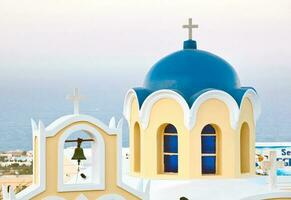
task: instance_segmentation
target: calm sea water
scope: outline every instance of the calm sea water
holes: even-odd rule
[[[16,150],[14,149],[28,150],[32,149],[31,143],[32,137],[30,118],[34,118],[36,121],[41,119],[46,126],[61,116],[72,113],[73,107],[72,103],[66,100],[65,96],[72,91],[73,88],[67,87],[65,83],[62,87],[23,87],[3,87],[0,99],[0,151],[7,150]],[[281,100],[276,98],[276,94],[272,97],[274,95],[269,95],[263,92],[261,94],[263,110],[262,115],[257,125],[257,141],[291,141],[291,122],[290,124],[291,109],[288,101]],[[97,87],[81,87],[81,92],[87,97],[81,104],[81,113],[92,115],[107,124],[113,115],[119,119],[122,115],[123,98],[127,90],[131,86],[127,85],[121,88],[117,89],[118,85],[108,87],[104,85]],[[124,145],[128,145],[128,137],[125,133]]]

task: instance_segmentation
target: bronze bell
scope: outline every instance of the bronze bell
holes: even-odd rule
[[[76,148],[75,149],[74,154],[71,159],[73,160],[77,160],[78,161],[78,165],[80,165],[80,161],[82,160],[86,160],[86,158],[84,154],[83,148],[81,148],[81,144],[83,140],[80,138],[78,138],[77,143],[78,144]]]

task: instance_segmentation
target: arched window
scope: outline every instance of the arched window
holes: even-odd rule
[[[174,125],[170,124],[169,124],[164,128],[163,135],[163,150],[162,154],[164,167],[164,172],[167,173],[177,173],[178,171],[178,137],[177,130]]]
[[[249,173],[250,171],[250,135],[250,130],[248,125],[245,121],[245,123],[243,123],[241,128],[240,135],[240,163],[241,173]]]
[[[105,145],[103,137],[101,133],[99,133],[97,129],[90,126],[86,124],[77,124],[70,127],[64,131],[59,140],[58,159],[58,191],[70,191],[93,190],[104,190],[105,184]],[[82,142],[79,140],[82,139]]]
[[[201,152],[202,156],[201,160],[202,164],[202,174],[216,174],[216,170],[217,166],[216,167],[217,159],[217,143],[216,139],[217,135],[215,128],[212,125],[208,124],[203,129],[201,135]]]
[[[141,154],[141,150],[140,152],[141,147],[140,144],[141,146],[140,127],[138,123],[136,122],[134,126],[134,136],[133,134],[134,140],[134,171],[136,172],[140,172],[140,168]]]

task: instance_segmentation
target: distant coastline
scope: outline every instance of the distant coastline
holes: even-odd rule
[[[72,114],[72,104],[65,99],[66,94],[71,90],[64,88],[57,91],[51,89],[45,90],[38,90],[37,93],[27,90],[27,96],[23,98],[23,92],[16,95],[12,94],[8,91],[0,99],[0,105],[6,105],[1,108],[0,117],[0,151],[6,151],[19,149],[28,151],[32,149],[32,133],[30,120],[32,117],[35,121],[42,120],[46,126],[65,114]],[[291,108],[289,104],[286,106],[285,112],[281,112],[282,108],[278,109],[277,104],[273,103],[274,106],[267,109],[263,103],[263,112],[257,124],[256,138],[256,142],[291,142],[291,123],[288,121],[289,117],[288,113]],[[82,93],[87,97],[85,101],[81,103],[81,111],[82,113],[91,115],[99,119],[103,122],[107,124],[112,116],[114,116],[118,119],[122,118],[123,96],[126,91],[118,91],[118,94],[110,94],[108,100],[104,102],[104,99],[100,98],[100,94],[105,95],[105,91],[100,89],[95,90],[91,90],[95,92],[89,96],[90,89]],[[123,146],[128,146],[127,127],[126,121],[124,124],[124,131]],[[283,114],[278,114],[279,111]]]

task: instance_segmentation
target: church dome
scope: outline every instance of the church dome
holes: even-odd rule
[[[206,89],[217,89],[226,91],[230,91],[234,89],[240,88],[240,82],[237,74],[231,65],[223,59],[209,52],[196,49],[196,42],[192,40],[184,41],[184,49],[171,54],[163,58],[154,65],[148,73],[144,82],[144,88],[145,88],[151,91],[155,91],[163,89],[170,89],[178,92],[186,98],[190,98],[194,94]]]

